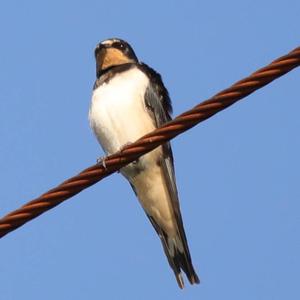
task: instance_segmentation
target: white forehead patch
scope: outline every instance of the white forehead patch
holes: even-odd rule
[[[107,39],[109,40],[105,40],[101,42],[102,45],[106,45],[110,46],[111,45],[115,42],[120,41],[117,39]]]

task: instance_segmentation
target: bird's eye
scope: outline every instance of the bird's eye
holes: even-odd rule
[[[122,50],[124,50],[126,48],[124,44],[120,42],[117,42],[113,43],[112,47]]]

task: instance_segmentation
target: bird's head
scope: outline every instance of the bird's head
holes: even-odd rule
[[[134,63],[139,62],[132,48],[126,41],[116,38],[112,38],[103,41],[99,43],[95,49],[96,68],[97,76],[98,78],[101,73],[105,70],[114,66],[130,63]]]

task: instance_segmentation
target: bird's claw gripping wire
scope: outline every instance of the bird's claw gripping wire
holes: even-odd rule
[[[106,171],[107,169],[106,162],[105,161],[107,157],[108,156],[103,156],[98,158],[97,157],[96,163],[99,165],[103,166]]]
[[[107,170],[107,166],[105,161],[107,158],[107,156],[102,156],[98,158],[97,157],[96,163],[101,166],[103,166],[105,170]],[[124,149],[131,144],[132,144],[132,142],[128,142],[126,143],[121,147],[119,151],[122,152],[123,150]],[[134,161],[133,160],[132,164],[137,164],[137,163],[139,159],[138,159]],[[121,170],[116,171],[119,173],[120,171]]]
[[[98,158],[97,157],[96,163],[101,166],[103,166],[104,169],[107,170],[106,160],[108,156],[102,156]],[[126,143],[121,147],[119,151],[122,152],[123,150],[124,149],[131,144],[132,144],[132,142],[128,142]],[[132,164],[136,164],[138,161],[138,159],[134,161],[133,160]],[[121,170],[116,171],[119,173],[120,171]]]

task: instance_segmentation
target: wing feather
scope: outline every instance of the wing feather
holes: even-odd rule
[[[199,283],[199,279],[193,267],[185,233],[180,208],[176,183],[174,167],[174,161],[171,146],[169,142],[162,145],[163,155],[160,160],[160,166],[162,167],[164,178],[169,194],[172,208],[176,221],[177,231],[179,236],[179,240],[175,242],[178,247],[174,250],[168,243],[168,239],[166,235],[156,224],[154,226],[160,237],[169,262],[176,276],[179,286],[182,287],[183,283],[180,273],[180,267],[186,273],[188,278],[191,283]],[[147,88],[145,95],[145,103],[156,127],[160,127],[165,123],[171,120],[171,116],[172,108],[170,98],[159,74],[145,64],[141,64],[142,70],[147,73],[150,79],[150,84]],[[153,218],[150,222],[154,223]]]

